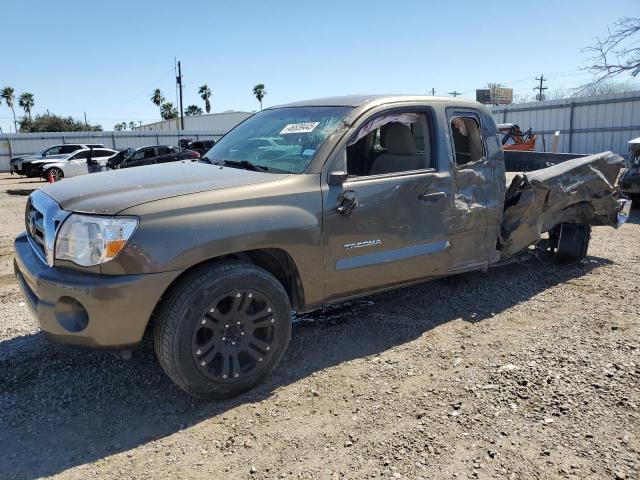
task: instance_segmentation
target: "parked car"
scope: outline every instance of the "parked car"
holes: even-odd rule
[[[35,154],[12,158],[10,164],[10,170],[12,174],[16,173],[20,175],[25,175],[29,177],[38,177],[42,172],[38,169],[32,168],[31,163],[34,161],[46,158],[51,159],[62,158],[67,155],[81,149],[92,148],[103,148],[103,144],[60,144],[47,147]]]
[[[458,99],[417,96],[355,96],[301,102],[262,110],[228,132],[200,162],[175,162],[148,169],[106,172],[47,186],[30,194],[25,215],[27,231],[15,239],[15,271],[25,299],[48,338],[62,343],[121,350],[126,357],[141,340],[152,315],[157,359],[171,379],[189,394],[202,398],[228,398],[252,388],[269,374],[282,358],[291,337],[292,311],[303,312],[375,292],[509,262],[534,244],[558,262],[574,263],[586,257],[591,224],[620,226],[631,205],[619,197],[615,183],[624,159],[609,152],[569,160],[555,166],[518,175],[507,189],[504,156],[492,113],[482,104]],[[282,150],[260,148],[252,138],[278,138]]]
[[[640,203],[640,137],[628,141],[629,147],[629,153],[626,168],[620,180],[620,187],[623,193],[633,199],[636,204]]]
[[[135,149],[129,149],[123,152],[120,152],[108,162],[108,167],[112,169],[119,168],[128,168],[154,164],[165,163],[183,160],[196,160],[200,158],[200,153],[187,149],[183,149],[172,146],[161,145],[159,146],[148,146]]]
[[[209,150],[211,149],[216,142],[213,140],[196,140],[189,143],[186,148],[198,152],[202,157]]]
[[[106,170],[108,160],[119,152],[115,150],[103,148],[95,148],[93,149],[85,149],[74,152],[53,162],[46,159],[32,162],[34,168],[40,167],[42,170],[41,175],[46,179],[56,182],[62,179]]]

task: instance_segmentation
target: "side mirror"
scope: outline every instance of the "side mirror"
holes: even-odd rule
[[[328,176],[328,186],[340,186],[346,181],[348,177],[348,173],[344,171],[331,171]]]

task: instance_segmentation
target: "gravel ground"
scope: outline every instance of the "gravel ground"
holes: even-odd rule
[[[23,303],[12,274],[12,237],[23,228],[24,192],[39,185],[3,174],[0,178],[0,370],[0,477],[27,479],[52,476],[64,478],[249,478],[253,479],[312,478],[501,478],[640,478],[640,396],[638,385],[640,374],[640,252],[640,210],[635,210],[629,224],[618,230],[595,227],[588,259],[576,266],[553,266],[536,259],[483,272],[466,274],[384,294],[302,318],[295,324],[290,351],[265,385],[233,401],[207,403],[194,400],[174,387],[159,368],[148,340],[127,363],[106,352],[83,351],[47,344]]]

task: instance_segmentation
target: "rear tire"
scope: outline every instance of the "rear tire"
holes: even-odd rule
[[[196,268],[178,281],[170,290],[157,309],[154,330],[154,347],[160,364],[168,376],[184,391],[195,397],[205,399],[226,399],[240,394],[259,384],[279,363],[289,343],[291,334],[291,308],[288,296],[282,285],[268,272],[251,264],[235,261],[225,261]]]
[[[550,233],[550,237],[554,243],[553,256],[555,262],[561,264],[574,264],[579,262],[585,258],[587,254],[590,239],[591,229],[590,225],[566,223],[555,226]]]

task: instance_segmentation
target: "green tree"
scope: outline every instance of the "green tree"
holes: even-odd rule
[[[15,90],[11,87],[8,86],[3,88],[0,92],[0,98],[6,101],[7,106],[11,109],[13,115],[14,123],[14,127],[17,134],[18,129],[16,117],[14,107],[15,98],[14,91]]]
[[[114,131],[123,131],[126,127],[126,123],[122,122],[123,123],[117,123],[113,128]]]
[[[188,116],[201,115],[203,112],[202,108],[196,105],[190,105],[186,108],[185,113],[185,115]]]
[[[69,117],[64,118],[53,114],[46,114],[44,115],[37,115],[31,120],[27,117],[23,118],[20,123],[20,131],[27,133],[42,132],[69,132],[92,131],[102,131],[101,125],[85,125],[84,121],[79,121]]]
[[[128,124],[129,129],[133,131],[134,129],[135,131],[136,124],[135,126],[135,122],[131,121]]]
[[[18,100],[19,105],[24,110],[30,121],[32,120],[31,116],[31,112],[34,105],[34,95],[28,92],[26,92],[21,94]]]
[[[165,118],[162,115],[162,104],[164,103],[165,99],[161,92],[159,88],[156,88],[153,92],[151,98],[152,103],[158,107],[160,111],[161,118]]]
[[[255,85],[253,89],[253,93],[257,100],[259,101],[260,105],[260,110],[262,110],[262,102],[264,98],[267,93],[265,89],[265,85],[260,83],[260,84]]]
[[[178,111],[176,107],[171,102],[167,102],[162,104],[160,108],[161,112],[161,116],[163,120],[167,120],[174,119],[178,117]]]
[[[211,89],[205,84],[199,88],[198,93],[204,101],[205,103],[205,109],[207,113],[210,113],[211,108],[210,99],[212,95]]]

